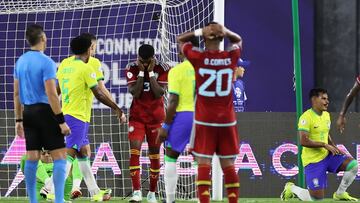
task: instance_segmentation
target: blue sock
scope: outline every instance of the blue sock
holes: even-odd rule
[[[66,160],[60,159],[54,161],[53,170],[53,179],[55,190],[55,203],[63,203],[64,199],[64,190],[66,175]]]
[[[37,203],[36,184],[36,176],[38,161],[36,161],[26,160],[24,171],[26,186],[27,191],[30,201],[30,203]]]

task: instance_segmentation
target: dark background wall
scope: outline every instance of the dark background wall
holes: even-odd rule
[[[359,15],[360,9],[360,2],[355,0],[349,0],[345,1],[339,0],[316,0],[315,3],[315,85],[328,89],[331,100],[329,108],[330,111],[339,111],[345,96],[354,83],[356,77],[359,73],[358,65],[360,61],[359,51],[360,47],[359,40],[360,33],[359,28],[360,19]],[[357,98],[349,110],[352,111],[359,111],[359,102]]]

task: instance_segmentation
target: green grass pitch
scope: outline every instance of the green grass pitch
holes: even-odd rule
[[[282,201],[278,198],[240,198],[239,201],[239,203],[278,203]],[[23,203],[28,199],[23,198],[0,198],[0,203]],[[128,199],[123,200],[123,198],[114,198],[107,202],[109,202],[109,203],[113,202],[122,203],[128,203]],[[73,203],[81,203],[90,202],[90,199],[86,199],[85,198],[81,199],[73,201]],[[320,202],[322,203],[332,203],[337,202],[331,199],[326,199],[322,201]],[[195,203],[197,201],[176,201],[176,203],[190,203],[194,202]],[[298,200],[294,200],[290,201],[285,202],[287,203],[298,202],[301,202]],[[49,203],[46,201],[40,201],[40,203]],[[225,201],[220,201],[223,202],[227,202]],[[217,201],[212,201],[215,202]]]

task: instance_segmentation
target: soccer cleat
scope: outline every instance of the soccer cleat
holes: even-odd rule
[[[52,193],[48,193],[46,197],[46,200],[49,202],[55,202],[55,195]]]
[[[111,194],[112,190],[110,189],[106,189],[104,190],[100,190],[98,194],[94,195],[91,197],[91,201],[100,202],[105,201],[109,201],[111,197]]]
[[[44,187],[43,186],[40,190],[40,196],[44,198],[45,199],[47,199],[47,195],[48,195],[50,191]]]
[[[288,201],[290,199],[295,197],[294,193],[291,190],[291,186],[292,186],[295,184],[291,182],[287,182],[284,187],[284,190],[282,192],[280,197],[282,201]]]
[[[141,202],[142,200],[142,194],[140,190],[135,190],[132,195],[132,196],[129,201],[130,202]]]
[[[358,201],[358,199],[350,196],[347,192],[345,192],[339,195],[335,192],[334,191],[333,198],[334,200],[341,201]]]
[[[71,195],[70,199],[72,199],[73,200],[78,198],[82,196],[82,192],[81,192],[80,188],[76,188],[71,191]]]
[[[158,203],[156,197],[155,196],[155,192],[149,192],[147,195],[147,202],[150,203]]]

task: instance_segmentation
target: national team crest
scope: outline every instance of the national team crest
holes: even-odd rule
[[[316,178],[315,178],[312,180],[314,187],[319,187],[319,180]]]

